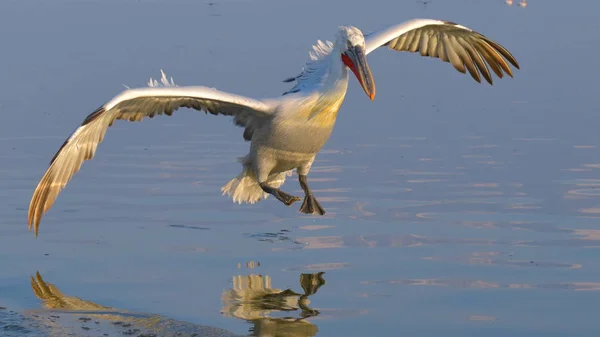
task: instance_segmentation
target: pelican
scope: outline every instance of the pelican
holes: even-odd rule
[[[299,75],[286,79],[286,83],[295,82],[294,86],[279,97],[258,100],[202,86],[178,86],[168,81],[163,73],[161,83],[151,78],[148,87],[127,89],[88,115],[58,150],[33,193],[28,212],[29,231],[33,227],[37,237],[42,215],[49,210],[62,190],[85,161],[93,158],[98,145],[103,139],[107,129],[116,120],[140,121],[144,118],[163,114],[168,115],[183,107],[218,115],[232,116],[235,124],[244,128],[243,139],[250,142],[249,154],[238,159],[243,168],[241,173],[222,187],[221,191],[238,203],[255,203],[271,195],[287,206],[302,199],[279,189],[295,168],[304,196],[300,211],[304,213],[324,215],[325,211],[308,187],[307,176],[317,154],[328,140],[347,90],[351,71],[368,97],[373,101],[376,93],[376,87],[366,56],[377,48],[385,46],[392,50],[417,53],[450,63],[456,70],[464,74],[468,71],[472,78],[481,84],[481,76],[491,85],[493,81],[489,68],[501,79],[505,73],[513,77],[509,63],[519,70],[517,60],[506,48],[474,30],[452,22],[432,19],[413,19],[367,34],[352,26],[340,26],[333,42],[318,40],[309,53],[309,58]]]

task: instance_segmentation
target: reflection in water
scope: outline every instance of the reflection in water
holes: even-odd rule
[[[271,277],[254,274],[233,276],[233,288],[223,292],[222,297],[223,307],[222,311],[225,315],[245,320],[252,324],[250,331],[253,336],[300,336],[304,337],[315,336],[318,331],[317,326],[307,321],[307,318],[319,315],[319,311],[309,307],[310,302],[309,297],[317,292],[320,287],[326,283],[323,277],[324,272],[312,274],[308,273],[300,275],[300,283],[303,293],[298,293],[290,289],[283,290],[271,287]],[[270,314],[285,312],[286,317],[271,317]],[[300,311],[292,316],[290,313]]]
[[[283,242],[290,242],[297,243],[290,236],[290,230],[286,229],[282,229],[277,232],[270,232],[248,233],[244,235],[262,242],[274,243]]]
[[[34,293],[42,302],[42,307],[51,311],[34,311],[31,315],[35,323],[30,325],[37,330],[42,330],[36,336],[40,334],[52,336],[110,336],[125,335],[165,337],[172,336],[186,337],[190,336],[212,336],[229,337],[238,336],[230,332],[222,329],[179,321],[157,315],[140,313],[134,313],[105,306],[73,296],[65,295],[54,285],[45,281],[38,271],[35,276],[31,278],[31,286]]]
[[[228,337],[238,336],[227,330],[180,321],[157,315],[126,311],[106,306],[74,296],[65,295],[54,285],[45,281],[37,271],[35,277],[31,277],[31,287],[36,297],[42,300],[42,308],[50,310],[32,311],[29,315],[34,322],[30,323],[22,322],[23,329],[34,328],[41,335],[61,336],[72,335],[80,336],[117,335],[156,336],[213,336]],[[306,319],[319,315],[319,311],[311,308],[309,297],[317,293],[318,289],[326,283],[323,277],[324,272],[301,274],[299,282],[302,289],[301,293],[289,289],[283,290],[271,287],[271,277],[253,274],[233,276],[233,289],[225,290],[222,295],[223,307],[222,311],[225,315],[245,320],[252,324],[250,331],[253,336],[311,337],[317,335],[318,327]],[[246,268],[254,268],[261,265],[253,261],[246,264]],[[270,315],[283,312],[287,316],[274,318]]]

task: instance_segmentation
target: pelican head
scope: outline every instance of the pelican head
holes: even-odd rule
[[[357,27],[341,26],[338,32],[337,39],[337,43],[341,51],[341,57],[343,64],[349,68],[353,72],[366,94],[372,100],[374,99],[376,90],[374,80],[366,58],[364,35]]]

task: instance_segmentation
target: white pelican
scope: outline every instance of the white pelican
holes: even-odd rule
[[[211,114],[232,116],[235,124],[244,128],[243,139],[251,142],[249,154],[239,159],[244,170],[221,188],[222,192],[231,196],[234,202],[254,203],[271,195],[288,206],[301,199],[278,189],[295,168],[305,195],[300,211],[309,214],[326,214],[307,185],[307,176],[316,155],[327,141],[334,126],[338,111],[345,97],[349,80],[349,70],[353,73],[369,98],[373,100],[375,96],[375,84],[365,55],[382,46],[398,51],[419,52],[421,56],[433,57],[450,63],[461,73],[468,71],[477,82],[481,82],[481,76],[492,85],[492,77],[488,67],[501,79],[504,73],[513,76],[507,61],[518,69],[518,62],[507,49],[479,33],[456,23],[431,19],[414,19],[365,35],[357,27],[341,26],[337,32],[334,42],[318,42],[309,54],[310,58],[299,75],[288,79],[283,82],[296,82],[294,87],[277,98],[259,100],[229,93],[202,86],[177,86],[168,82],[163,74],[163,87],[151,79],[148,88],[127,89],[91,113],[64,143],[55,155],[33,194],[28,211],[29,231],[33,225],[37,236],[42,215],[50,209],[60,192],[85,161],[92,158],[107,129],[116,120],[140,121],[144,118],[163,114],[170,115],[181,107],[191,108]]]

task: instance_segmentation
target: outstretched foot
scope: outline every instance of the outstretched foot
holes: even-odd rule
[[[274,188],[270,186],[265,183],[261,183],[260,186],[263,190],[263,191],[272,195],[280,201],[286,205],[289,206],[295,202],[302,200],[299,197],[291,195],[280,190],[276,188]]]
[[[324,215],[326,212],[314,196],[307,183],[306,175],[299,175],[299,182],[305,194],[305,197],[302,205],[300,211],[307,214],[315,214]]]
[[[291,195],[282,191],[277,189],[275,194],[273,194],[275,197],[286,205],[289,206],[295,202],[301,200],[301,198],[296,196]]]
[[[308,193],[310,194],[306,194],[302,205],[300,209],[301,212],[308,214],[315,214],[323,215],[326,213],[322,206],[320,204],[316,199],[312,193]]]

